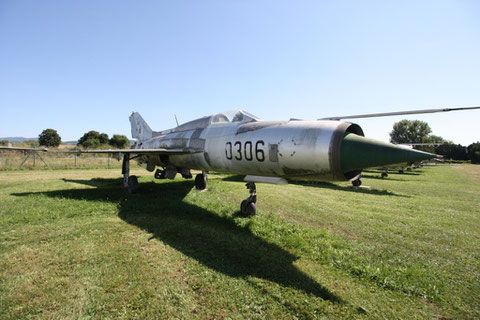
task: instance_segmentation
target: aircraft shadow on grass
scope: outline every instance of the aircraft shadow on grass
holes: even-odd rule
[[[389,176],[384,178],[381,177],[381,173],[375,174],[376,173],[373,173],[369,174],[362,174],[362,178],[366,178],[371,179],[389,181],[396,181],[400,182],[405,181],[405,180],[393,178],[390,175],[390,172],[389,175]]]
[[[157,239],[210,268],[229,276],[240,278],[251,276],[267,280],[285,286],[295,288],[336,303],[342,303],[341,299],[294,266],[293,262],[299,258],[284,249],[255,235],[246,227],[238,226],[233,216],[219,216],[208,210],[184,201],[184,197],[192,191],[193,183],[189,181],[174,181],[167,183],[142,183],[140,193],[130,195],[118,187],[122,184],[122,179],[93,179],[91,180],[64,180],[67,182],[78,183],[97,187],[85,189],[69,189],[54,191],[26,193],[14,193],[15,196],[25,196],[42,194],[49,197],[108,202],[119,204],[119,217],[130,224],[138,227],[154,235],[149,239]]]
[[[402,197],[409,198],[410,196],[403,195],[394,193],[386,190],[381,190],[362,188],[354,188],[351,186],[340,186],[333,183],[327,182],[311,182],[293,181],[289,181],[290,184],[327,189],[359,193],[375,195],[384,196],[389,196]],[[232,175],[234,176],[229,176],[222,179],[223,181],[227,181],[244,182],[243,178],[245,177],[242,175]],[[369,175],[368,178],[372,178]]]
[[[406,177],[411,176],[415,176],[422,175],[424,172],[424,170],[418,169],[413,170],[415,171],[411,171],[405,170],[404,173],[397,172],[399,171],[397,170],[389,170],[388,173],[389,177],[387,178],[386,179],[392,180],[390,177],[392,175],[397,175]],[[364,170],[362,174],[362,177],[370,176],[364,173],[377,174],[379,177],[383,171],[376,171]]]

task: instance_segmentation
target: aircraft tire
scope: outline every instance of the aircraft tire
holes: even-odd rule
[[[388,173],[384,172],[382,172],[381,175],[382,178],[388,177]]]
[[[247,200],[243,200],[241,204],[241,212],[244,217],[247,217],[252,216],[256,214],[256,207],[255,203],[252,202]]]
[[[165,179],[166,170],[165,172],[165,170],[157,169],[154,174],[155,179]]]
[[[357,179],[352,181],[352,185],[355,187],[358,187],[362,184],[361,179]]]
[[[195,180],[195,188],[198,190],[203,190],[206,188],[207,180],[206,176],[203,174],[197,174]]]
[[[138,180],[137,176],[133,175],[128,177],[128,192],[132,194],[137,192],[139,188]]]

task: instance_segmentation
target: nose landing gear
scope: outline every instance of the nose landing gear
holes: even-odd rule
[[[256,214],[256,204],[255,206],[256,200],[256,186],[254,182],[247,182],[246,184],[246,188],[249,189],[250,195],[249,197],[241,202],[241,212],[243,216],[247,217],[252,216]]]

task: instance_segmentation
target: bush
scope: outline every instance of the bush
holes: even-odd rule
[[[14,144],[15,147],[20,147],[35,148],[40,146],[38,140],[25,140]]]
[[[97,148],[102,145],[108,144],[109,139],[107,134],[103,133],[100,134],[98,131],[92,130],[83,135],[78,141],[77,145],[84,146],[82,147],[89,148]]]
[[[123,149],[128,147],[129,145],[130,147],[130,142],[128,138],[126,136],[122,135],[114,134],[112,138],[109,140],[109,144],[113,147],[120,149]]]

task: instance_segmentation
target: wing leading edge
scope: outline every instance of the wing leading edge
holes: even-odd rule
[[[344,116],[334,117],[330,117],[318,119],[319,120],[337,120],[348,119],[369,118],[376,117],[395,116],[402,115],[423,114],[430,113],[445,112],[456,111],[467,110],[480,109],[480,106],[475,106],[471,107],[467,107],[447,108],[427,109],[394,112],[380,113],[367,114],[357,115]]]

